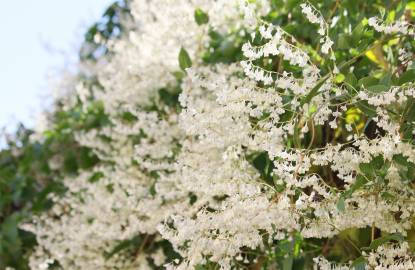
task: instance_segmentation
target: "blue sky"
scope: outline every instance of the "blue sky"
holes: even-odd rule
[[[51,97],[48,82],[47,75],[55,73],[76,60],[78,47],[81,43],[86,29],[99,18],[104,11],[114,0],[0,0],[2,14],[0,18],[0,28],[1,32],[0,45],[0,128],[5,126],[11,131],[17,122],[21,121],[30,127],[35,124],[36,116],[47,104]]]

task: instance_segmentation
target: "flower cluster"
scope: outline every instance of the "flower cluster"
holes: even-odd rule
[[[369,26],[373,27],[377,32],[382,32],[387,34],[398,33],[406,34],[410,35],[414,35],[414,29],[413,25],[409,24],[405,21],[396,21],[393,23],[389,24],[385,24],[383,21],[376,17],[370,17],[368,21]]]
[[[325,21],[323,17],[320,13],[315,7],[308,3],[304,3],[300,5],[302,9],[302,12],[305,14],[308,21],[314,24],[318,24],[319,28],[318,32],[320,36],[322,36],[321,40],[319,41],[322,43],[321,52],[324,54],[328,54],[332,47],[334,43],[330,38],[328,35],[329,32],[328,25]]]

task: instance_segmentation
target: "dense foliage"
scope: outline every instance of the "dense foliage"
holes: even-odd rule
[[[92,26],[80,53],[79,73],[63,80],[60,86],[65,92],[56,102],[54,110],[47,114],[44,127],[33,132],[21,128],[1,153],[0,184],[0,268],[31,269],[378,269],[414,269],[415,155],[415,31],[415,1],[376,0],[361,1],[233,0],[161,0],[157,1],[133,0],[115,3],[105,12],[103,20]]]

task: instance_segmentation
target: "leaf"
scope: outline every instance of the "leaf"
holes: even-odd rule
[[[376,108],[372,105],[368,104],[368,102],[364,100],[362,100],[356,103],[356,104],[359,109],[367,116],[370,118],[372,118],[376,116],[377,115],[376,110]]]
[[[156,191],[155,185],[156,183],[155,182],[150,186],[149,191],[150,194],[153,198],[155,196],[157,192]]]
[[[409,159],[401,154],[397,154],[399,155],[394,155],[393,157],[393,161],[402,166],[406,166],[405,167],[410,165],[411,163],[407,160]]]
[[[344,212],[345,210],[345,198],[342,196],[341,196],[338,201],[336,207],[337,205],[337,209],[341,212]]]
[[[342,196],[343,196],[346,198],[350,197],[354,192],[362,187],[368,182],[365,177],[361,176],[363,175],[358,175],[356,178],[355,182],[351,185],[349,189],[344,192]]]
[[[349,72],[346,76],[345,80],[344,81],[348,84],[354,87],[355,89],[358,83],[358,81],[356,77],[353,72]]]
[[[5,247],[7,253],[12,256],[20,256],[21,253],[22,243],[18,233],[19,215],[18,213],[14,213],[6,218],[4,222],[1,225],[0,237],[1,236],[2,236],[2,240],[1,244]]]
[[[108,259],[109,259],[116,254],[121,252],[127,249],[137,247],[141,244],[143,240],[141,236],[137,235],[139,236],[132,237],[134,238],[128,240],[124,240],[120,242],[112,249],[109,253],[105,254],[105,258]]]
[[[387,201],[396,201],[396,197],[392,194],[388,192],[382,192],[381,195],[382,198]]]
[[[404,13],[406,9],[407,1],[408,0],[401,0],[398,6],[398,7],[396,15],[396,20],[400,19],[401,17]]]
[[[404,120],[410,123],[414,121],[415,121],[415,104],[414,106],[413,101],[414,100],[410,99],[407,101],[411,103],[408,104],[410,104],[410,108],[409,109],[405,115],[404,119],[406,119]]]
[[[301,100],[300,104],[301,106],[310,102],[313,97],[318,93],[318,91],[325,82],[329,77],[330,76],[327,76],[320,79],[320,80],[312,90]]]
[[[209,18],[208,14],[203,11],[199,8],[197,8],[194,13],[194,16],[195,20],[198,25],[202,25],[208,23],[209,19]]]
[[[379,170],[384,166],[385,162],[384,163],[384,158],[380,155],[379,155],[372,159],[373,160],[369,163],[375,168],[373,169]]]
[[[351,34],[351,39],[353,47],[354,46],[358,45],[360,41],[365,28],[363,24],[361,23],[359,23],[353,30]]]
[[[187,51],[182,47],[179,53],[179,64],[180,68],[184,71],[192,66],[192,62],[189,55]]]
[[[382,67],[386,70],[388,69],[388,63],[383,53],[382,47],[380,43],[377,43],[371,50],[367,51],[365,55],[372,61]]]
[[[386,243],[392,241],[396,241],[401,242],[405,239],[404,238],[400,233],[395,233],[379,238],[378,238],[372,241],[369,247],[369,249],[373,250],[382,245]]]
[[[272,176],[273,166],[271,161],[269,158],[268,154],[266,152],[262,152],[257,155],[256,155],[251,162],[253,166],[257,169],[260,174],[262,179],[269,184],[273,184],[272,180],[273,180]]]
[[[336,83],[340,83],[344,81],[345,79],[345,75],[341,73],[340,73],[336,75],[334,79],[335,84]]]
[[[352,190],[354,191],[361,188],[362,187],[368,182],[365,178],[361,176],[357,176],[355,182],[351,187]]]
[[[104,174],[101,172],[96,172],[91,176],[90,176],[88,180],[90,183],[94,183],[99,181],[103,176],[104,178]]]
[[[377,84],[379,85],[374,85],[367,87],[367,90],[374,93],[380,93],[387,92],[390,88],[388,86],[384,85]]]
[[[402,181],[408,181],[406,180],[412,181],[412,179],[414,179],[415,168],[415,164],[409,161],[407,157],[405,157],[401,154],[397,155],[394,155],[393,160],[397,168]]]
[[[359,80],[358,83],[359,86],[363,86],[367,88],[367,87],[372,86],[378,84],[378,79],[377,79],[373,77],[367,76],[368,77],[364,77]]]
[[[353,266],[355,270],[365,270],[366,262],[365,258],[362,256],[361,256],[356,259],[355,259],[351,265],[352,268]]]
[[[360,165],[359,163],[359,168],[361,172],[365,175],[369,177],[373,177],[375,174],[375,172],[373,166],[369,163],[361,163]]]
[[[178,80],[182,80],[185,76],[185,75],[186,74],[181,71],[177,71],[172,73],[174,77]]]
[[[346,111],[345,120],[347,124],[351,124],[355,123],[357,125],[361,118],[361,112],[358,108],[354,107],[351,107]]]
[[[392,78],[392,74],[389,72],[388,71],[385,75],[380,78],[379,84],[384,85],[389,87],[391,86]]]
[[[338,39],[337,42],[337,48],[340,49],[347,49],[351,48],[350,44],[349,43],[349,38],[346,34],[342,33],[343,34],[340,34]]]
[[[408,70],[399,77],[398,81],[398,85],[402,85],[409,82],[415,82],[415,69],[411,69],[409,70]]]
[[[282,269],[285,270],[292,270],[293,264],[293,256],[289,256],[285,258],[284,258],[282,262]]]

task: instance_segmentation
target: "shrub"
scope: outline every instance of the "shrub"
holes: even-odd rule
[[[92,115],[93,124],[71,129],[70,133],[79,146],[92,152],[96,159],[90,166],[73,168],[76,174],[64,173],[61,181],[67,192],[49,194],[52,207],[19,227],[36,235],[37,245],[28,255],[30,268],[39,269],[295,269],[414,269],[413,240],[415,152],[414,146],[415,96],[414,31],[415,1],[318,1],[302,2],[287,0],[150,1],[134,0],[122,8],[132,16],[117,16],[118,31],[106,37],[103,31],[92,30],[90,40],[103,42],[92,48],[104,48],[104,56],[88,52],[82,61],[83,73],[69,84],[73,88],[60,113],[72,112],[76,107],[86,120]],[[99,118],[90,111],[99,110]]]

